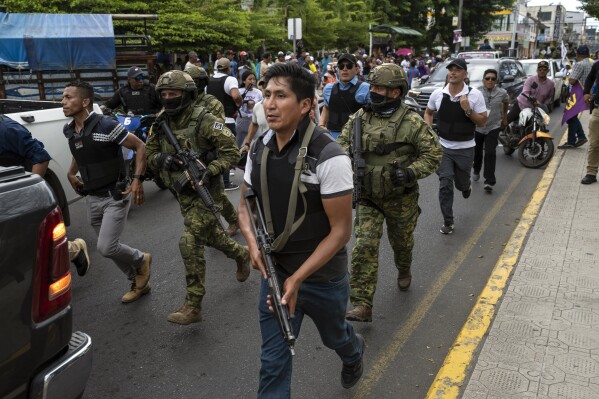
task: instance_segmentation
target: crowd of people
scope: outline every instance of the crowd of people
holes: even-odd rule
[[[294,54],[277,52],[274,62],[266,51],[258,63],[250,52],[219,52],[213,65],[203,65],[193,51],[182,69],[165,71],[153,85],[138,66],[128,70],[128,84],[104,105],[142,114],[156,114],[157,119],[145,144],[109,116],[96,114],[91,107],[95,92],[89,83],[78,81],[66,86],[62,102],[64,114],[72,118],[63,131],[73,159],[67,175],[74,189],[86,197],[90,221],[98,235],[97,247],[99,254],[112,260],[132,284],[121,301],[131,303],[150,291],[151,255],[119,242],[131,203],[144,204],[143,177],[146,166],[159,174],[180,205],[184,228],[178,245],[185,270],[186,295],[181,307],[167,316],[169,322],[184,325],[201,321],[206,272],[205,245],[219,249],[235,262],[235,277],[240,283],[248,280],[251,265],[266,277],[263,254],[258,247],[252,221],[254,210],[247,207],[243,198],[253,192],[272,237],[276,272],[282,288],[282,303],[288,306],[294,331],[298,336],[304,315],[314,320],[324,345],[336,352],[342,361],[341,385],[350,389],[362,377],[365,341],[348,321],[371,323],[377,281],[379,247],[385,221],[397,271],[397,288],[407,292],[412,282],[412,254],[415,230],[420,213],[418,181],[434,173],[438,174],[442,235],[454,233],[454,187],[467,199],[482,171],[485,180],[484,191],[491,193],[495,184],[495,154],[498,132],[508,124],[508,108],[506,91],[497,87],[498,70],[486,69],[481,91],[467,85],[468,63],[460,57],[447,63],[447,85],[432,92],[423,118],[402,101],[415,78],[429,74],[439,60],[406,56],[356,53],[324,53],[320,60],[305,51]],[[290,397],[291,355],[273,316],[269,284],[263,278],[259,296],[259,320],[262,338],[262,348],[258,398]],[[44,174],[35,167],[49,159],[39,155],[44,147],[17,124],[0,117],[0,136],[16,143],[18,134],[26,137],[28,151],[0,148],[0,155],[11,151],[35,173]],[[586,102],[599,104],[589,93],[599,74],[599,63],[587,64],[588,49],[580,48],[580,62],[574,66],[570,83],[583,85]],[[589,164],[583,184],[595,183],[599,158],[599,113],[593,113],[589,127]],[[198,179],[190,181],[188,167],[170,140],[171,134],[182,148],[193,151],[204,166]],[[540,61],[537,76],[529,78],[523,92],[537,94],[540,102],[551,84],[543,78],[548,62]],[[128,182],[123,172],[121,146],[136,150],[135,171]],[[232,204],[224,191],[239,189],[230,179],[232,168],[243,171],[240,203]],[[210,206],[197,194],[200,187],[206,188],[229,227],[224,231]],[[82,272],[90,265],[86,247],[77,240],[72,254]],[[586,143],[584,132],[573,121],[567,142]],[[350,268],[346,246],[353,232],[355,238]],[[318,114],[316,90],[322,86],[323,112]],[[230,238],[240,231],[247,242],[247,247]],[[438,117],[433,130],[433,113]],[[13,138],[6,132],[16,130]]]

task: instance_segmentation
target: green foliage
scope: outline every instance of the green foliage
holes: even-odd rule
[[[596,18],[599,18],[599,2],[596,0],[580,0],[581,5],[581,9],[586,12],[589,16]]]
[[[387,23],[416,29],[423,33],[422,38],[394,36],[393,44],[397,47],[431,48],[437,34],[447,43],[452,43],[452,17],[458,14],[458,0],[255,0],[253,9],[248,12],[241,10],[239,0],[40,0],[33,1],[15,0],[1,0],[10,12],[69,13],[158,14],[158,21],[147,21],[148,31],[159,50],[166,51],[186,51],[192,49],[202,52],[213,52],[218,49],[257,50],[260,46],[269,51],[290,50],[293,44],[287,39],[287,18],[302,17],[304,47],[313,51],[324,48],[333,48],[354,50],[359,43],[368,43],[368,24]],[[511,7],[513,0],[489,0],[482,2],[464,2],[462,27],[464,35],[476,40],[490,29],[494,18],[488,11]],[[143,23],[136,21],[114,21],[115,33],[143,33]],[[590,15],[599,16],[599,6],[595,0],[582,0],[583,7]],[[427,31],[427,15],[430,11],[434,17],[435,24]]]

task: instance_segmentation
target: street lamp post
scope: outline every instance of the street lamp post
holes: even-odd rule
[[[458,17],[458,24],[457,29],[460,30],[462,29],[462,14],[463,4],[463,0],[459,0]],[[460,49],[461,42],[459,41],[458,41],[455,46],[455,52],[458,53]],[[461,35],[462,37],[464,36],[462,35]]]

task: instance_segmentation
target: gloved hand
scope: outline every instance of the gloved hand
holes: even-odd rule
[[[393,185],[397,187],[401,187],[409,185],[415,182],[416,178],[415,174],[412,169],[404,167],[400,165],[395,165],[393,170],[391,174],[391,178]]]
[[[207,168],[203,174],[201,179],[202,185],[208,188],[210,184],[210,179],[211,179],[213,175],[211,171]]]
[[[162,169],[168,171],[177,171],[181,170],[180,159],[174,155],[159,153],[156,159],[158,166]]]

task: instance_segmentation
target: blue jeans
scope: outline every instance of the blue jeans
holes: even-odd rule
[[[350,290],[348,273],[346,272],[326,283],[303,283],[300,288],[292,326],[297,339],[304,315],[308,315],[317,327],[323,343],[326,347],[335,350],[344,364],[354,364],[360,359],[361,345],[355,334],[353,327],[344,319]],[[262,279],[259,301],[259,317],[262,339],[261,365],[258,398],[263,399],[275,399],[290,398],[290,393],[292,366],[292,357],[288,347],[284,340],[280,329],[266,303],[266,297],[270,292],[267,280]],[[279,279],[282,288],[283,280]]]
[[[574,116],[567,121],[568,127],[568,136],[567,143],[572,145],[576,145],[575,144],[577,140],[581,140],[586,138],[582,125],[578,117]]]

